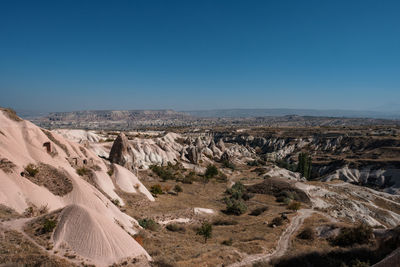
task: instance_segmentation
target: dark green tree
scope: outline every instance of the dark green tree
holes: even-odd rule
[[[299,154],[298,159],[298,163],[297,172],[300,172],[304,178],[305,177],[306,179],[310,179],[311,175],[312,164],[312,160],[311,156],[307,153],[305,152],[303,152]]]
[[[210,223],[206,222],[204,222],[201,227],[197,230],[197,235],[201,235],[205,238],[205,244],[210,237],[211,239],[212,233],[212,225]]]

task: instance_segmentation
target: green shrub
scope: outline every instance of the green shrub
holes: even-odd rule
[[[263,206],[265,207],[260,207],[253,210],[249,215],[254,216],[258,216],[260,215],[267,210],[268,210],[268,207]]]
[[[232,197],[230,198],[238,199],[242,199],[243,195],[246,190],[244,186],[241,182],[236,182],[232,187],[227,189],[225,193],[230,195]]]
[[[31,163],[29,164],[25,167],[25,171],[27,172],[29,176],[34,177],[39,171],[38,167]]]
[[[270,226],[276,225],[274,226],[280,226],[282,225],[284,220],[283,218],[279,216],[280,217],[276,217],[271,221]]]
[[[155,195],[159,194],[163,194],[163,192],[162,188],[160,184],[158,184],[151,186],[150,191],[150,192]]]
[[[208,165],[206,170],[204,174],[204,176],[208,178],[212,178],[218,174],[218,170],[216,166],[211,164],[209,165]]]
[[[174,190],[174,191],[178,193],[183,191],[182,187],[179,185],[175,185]]]
[[[52,232],[56,226],[57,225],[57,221],[56,220],[46,219],[45,219],[43,224],[42,231],[43,234],[46,233]]]
[[[224,168],[228,168],[232,170],[235,170],[236,167],[231,161],[227,160],[223,160],[222,163],[222,165]]]
[[[82,168],[78,168],[76,171],[79,176],[83,176],[88,175],[90,171],[88,171],[90,170],[84,167],[80,167]]]
[[[169,165],[166,167],[155,165],[151,165],[150,168],[153,172],[157,174],[163,181],[170,180],[175,180],[176,178],[174,174],[171,169],[173,165]]]
[[[225,198],[226,208],[225,212],[228,214],[236,215],[238,216],[246,212],[247,208],[247,207],[243,200],[241,199],[229,198]]]
[[[174,232],[185,232],[185,228],[176,224],[168,224],[166,227],[167,230]]]
[[[198,235],[202,235],[204,237],[205,243],[206,243],[208,239],[212,237],[212,225],[210,223],[206,222],[205,221],[199,229],[198,229],[196,234]]]
[[[107,174],[111,177],[112,176],[114,172],[113,169],[109,169],[107,172]]]
[[[296,201],[293,201],[289,203],[287,207],[289,210],[296,211],[299,209],[300,209],[301,205],[301,203]]]
[[[115,206],[119,207],[120,206],[120,202],[119,199],[112,199],[111,201]]]
[[[315,239],[315,235],[316,235],[314,231],[311,227],[307,227],[297,235],[298,238],[306,240],[313,240]]]
[[[357,244],[361,245],[364,244],[368,244],[370,241],[372,237],[372,228],[369,226],[365,224],[360,224],[359,226],[351,228],[342,228],[338,236],[332,239],[331,242],[334,245],[345,247],[351,246]]]
[[[159,228],[159,224],[152,219],[144,218],[146,219],[142,219],[138,220],[139,225],[145,229],[147,229],[153,231],[157,231]]]

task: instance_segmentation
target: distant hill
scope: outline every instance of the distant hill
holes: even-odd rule
[[[196,117],[208,117],[214,118],[218,117],[229,118],[257,117],[274,116],[272,117],[281,116],[293,115],[302,116],[325,117],[335,117],[358,118],[371,118],[394,119],[400,119],[400,112],[367,111],[341,110],[328,110],[306,109],[217,109],[213,110],[201,110],[183,111],[186,113]]]

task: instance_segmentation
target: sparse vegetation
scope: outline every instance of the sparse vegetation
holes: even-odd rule
[[[84,167],[83,167],[76,169],[77,174],[80,176],[84,176],[89,175],[90,170]]]
[[[275,217],[271,222],[270,225],[271,227],[275,225],[276,226],[281,226],[283,224],[284,220],[281,216],[277,216],[279,217]]]
[[[179,185],[175,185],[174,190],[175,192],[180,193],[178,192],[183,192],[183,190],[181,186]]]
[[[298,238],[306,240],[314,240],[316,236],[315,232],[311,227],[307,227],[301,231],[297,236]]]
[[[38,167],[35,165],[31,163],[29,164],[24,168],[26,173],[31,177],[35,177],[35,176],[39,171]]]
[[[119,199],[112,199],[111,201],[115,206],[120,207],[120,203]]]
[[[1,160],[0,158],[0,169],[4,171],[6,173],[12,173],[16,166],[16,165],[7,159],[6,158],[2,158]]]
[[[236,168],[236,167],[231,161],[227,160],[223,160],[221,163],[224,168],[228,168],[232,170],[235,170]]]
[[[331,241],[332,245],[340,246],[342,247],[346,247],[351,246],[356,244],[360,245],[367,244],[371,241],[372,237],[372,228],[369,226],[365,224],[360,224],[359,226],[351,228],[342,228],[338,236],[332,239]]]
[[[208,165],[206,170],[204,174],[204,176],[208,178],[212,178],[217,175],[218,175],[218,170],[216,166],[211,164],[209,165]]]
[[[159,194],[163,194],[163,192],[162,188],[160,184],[158,184],[151,186],[150,191],[150,192],[155,195]]]
[[[212,225],[210,223],[206,222],[204,222],[199,229],[198,229],[196,234],[198,235],[202,235],[204,238],[205,243],[206,243],[208,239],[212,237]]]
[[[300,209],[301,205],[301,203],[297,201],[291,201],[288,205],[287,207],[289,210],[296,211]]]
[[[184,232],[186,231],[184,227],[177,224],[168,224],[166,227],[166,229],[172,232]]]
[[[268,207],[264,206],[265,207],[260,207],[255,209],[252,211],[251,212],[249,215],[254,216],[258,216],[262,214],[263,213],[268,210]]]
[[[145,218],[143,219],[138,220],[139,225],[145,229],[147,229],[153,231],[157,231],[159,229],[160,225],[152,219]]]
[[[42,229],[42,233],[49,233],[53,231],[57,224],[57,221],[55,220],[49,219],[45,219],[43,225]]]
[[[0,110],[4,112],[7,116],[9,118],[12,120],[19,122],[23,120],[16,114],[16,113],[13,109],[9,108],[0,108]]]

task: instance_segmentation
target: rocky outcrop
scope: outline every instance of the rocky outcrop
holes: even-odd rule
[[[112,163],[115,163],[125,167],[128,169],[133,169],[134,157],[134,155],[131,147],[127,138],[124,133],[120,133],[114,142],[110,152],[109,159]]]
[[[187,149],[186,158],[193,164],[198,164],[199,160],[199,155],[197,151],[196,147],[192,146]]]
[[[216,146],[223,152],[223,150],[224,152],[226,148],[223,139],[222,141],[222,137],[221,140],[220,138]]]

